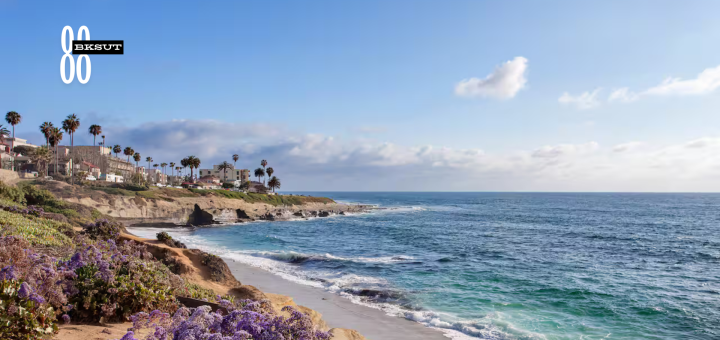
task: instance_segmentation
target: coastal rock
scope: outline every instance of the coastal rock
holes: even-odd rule
[[[305,212],[303,211],[298,211],[294,213],[293,216],[305,218],[306,216]]]
[[[253,219],[242,209],[236,209],[236,214],[238,219]]]
[[[267,299],[267,296],[261,291],[255,287],[250,285],[244,285],[230,289],[229,293],[237,299],[243,300],[244,299],[248,299],[257,301],[261,301]]]
[[[339,328],[333,328],[329,331],[332,335],[332,340],[368,340],[358,332],[356,330]]]
[[[188,218],[187,225],[206,225],[213,224],[214,220],[213,219],[213,215],[201,209],[198,204],[195,204],[193,211]]]
[[[320,217],[326,217],[330,216],[330,212],[326,211],[320,211],[317,216]]]

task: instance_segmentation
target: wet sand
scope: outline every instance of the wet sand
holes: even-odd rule
[[[296,303],[312,309],[322,314],[323,318],[330,327],[353,329],[359,332],[369,340],[449,340],[442,332],[424,326],[418,323],[403,318],[390,316],[377,309],[355,304],[347,299],[319,288],[302,285],[284,279],[267,271],[236,262],[231,259],[225,259],[235,277],[244,284],[252,285],[264,292],[285,295],[293,298]]]

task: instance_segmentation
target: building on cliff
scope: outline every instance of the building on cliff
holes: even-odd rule
[[[147,180],[150,182],[154,183],[167,184],[168,182],[168,177],[167,175],[162,173],[163,172],[159,169],[151,169],[147,170]]]
[[[73,160],[73,163],[79,166],[83,162],[88,162],[98,167],[101,173],[108,173],[129,178],[134,171],[134,164],[122,158],[113,155],[110,147],[96,146],[79,146],[77,145],[72,148],[69,146],[58,146],[59,153],[62,157],[63,153]]]
[[[219,170],[219,165],[213,165],[213,169],[201,169],[197,172],[200,177],[212,175],[224,181],[233,181],[240,180],[243,182],[249,181],[250,175],[250,171],[247,169],[235,169],[234,165],[230,165],[230,168],[226,170]]]

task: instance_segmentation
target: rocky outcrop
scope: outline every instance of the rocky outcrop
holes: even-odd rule
[[[201,209],[198,204],[195,204],[193,211],[188,218],[187,225],[207,225],[215,223],[214,216],[210,213]]]

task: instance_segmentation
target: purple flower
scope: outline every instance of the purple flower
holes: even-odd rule
[[[18,277],[14,266],[10,265],[5,267],[1,270],[0,271],[0,280],[16,280]]]
[[[62,318],[65,324],[69,324],[71,320],[69,315],[65,314],[64,315],[63,313]]]
[[[139,340],[135,338],[134,337],[134,332],[130,331],[129,331],[119,340]]]
[[[31,293],[30,296],[30,300],[34,301],[37,305],[45,303],[45,299],[41,296],[35,293]]]
[[[23,299],[25,299],[29,298],[31,293],[31,289],[30,285],[25,282],[23,282],[20,287],[19,291],[18,292],[18,296]]]

